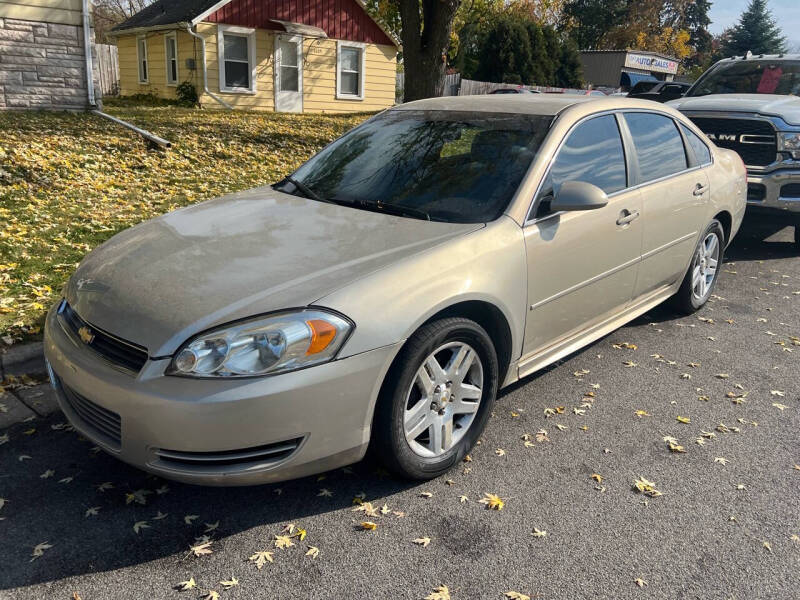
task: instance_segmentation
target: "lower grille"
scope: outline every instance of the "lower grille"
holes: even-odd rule
[[[119,415],[94,403],[63,384],[61,386],[65,398],[68,405],[81,420],[92,436],[99,438],[117,450],[121,447],[121,419]]]
[[[793,183],[791,184],[786,184],[781,187],[780,194],[781,197],[786,198],[796,199],[800,200],[800,183]]]
[[[755,202],[759,202],[763,201],[766,195],[766,187],[762,184],[748,183],[747,190],[747,201]]]
[[[777,140],[775,130],[770,123],[759,119],[708,117],[690,117],[693,122],[720,147],[735,150],[747,166],[766,166],[778,161]]]
[[[148,354],[146,349],[115,337],[91,325],[81,318],[66,301],[62,301],[59,311],[60,318],[64,325],[75,338],[112,363],[134,373],[138,373],[148,360]]]
[[[297,450],[303,438],[296,438],[287,441],[243,449],[211,452],[190,452],[160,449],[156,449],[155,453],[162,465],[180,468],[194,468],[200,470],[212,470],[225,467],[264,468],[274,465],[284,460]]]

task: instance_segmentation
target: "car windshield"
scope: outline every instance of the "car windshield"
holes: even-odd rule
[[[476,223],[494,220],[506,209],[542,142],[552,121],[552,116],[476,112],[393,110],[376,116],[332,143],[299,168],[294,174],[274,186],[281,191],[368,210],[377,210],[417,218],[460,223]]]
[[[722,64],[707,72],[689,92],[686,96],[702,96],[710,94],[732,94],[736,93],[761,94],[798,95],[800,91],[800,61],[746,60],[740,60]]]

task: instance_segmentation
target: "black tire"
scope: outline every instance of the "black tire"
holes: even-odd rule
[[[445,318],[424,325],[409,339],[390,370],[382,388],[373,422],[372,439],[372,449],[374,457],[399,476],[410,479],[421,480],[431,479],[442,475],[463,459],[478,440],[484,429],[497,393],[499,376],[496,350],[490,337],[482,327],[473,321],[463,318]],[[406,440],[403,421],[409,390],[414,382],[417,371],[428,356],[443,345],[450,342],[463,342],[472,347],[480,359],[483,370],[483,382],[480,402],[474,418],[461,438],[450,450],[437,457],[423,457],[414,452]]]
[[[800,223],[799,223],[795,225],[794,230],[794,234],[795,246],[798,251],[800,251]]]
[[[671,307],[684,314],[691,314],[703,307],[713,292],[722,266],[725,246],[725,236],[723,228],[720,222],[713,219],[700,238],[692,256],[691,262],[679,290],[671,299]],[[719,255],[717,268],[706,295],[701,299],[694,294],[692,287],[692,279],[694,270],[698,263],[698,250],[710,233],[716,235],[719,249]]]

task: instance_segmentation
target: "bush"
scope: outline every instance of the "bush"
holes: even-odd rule
[[[176,94],[178,101],[181,105],[192,107],[196,106],[198,103],[198,95],[195,87],[190,81],[184,81],[177,86],[176,90]]]

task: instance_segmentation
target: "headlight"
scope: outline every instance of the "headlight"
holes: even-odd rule
[[[800,132],[778,132],[778,150],[781,151],[790,153],[794,159],[800,159]]]
[[[277,314],[237,323],[204,333],[194,338],[184,345],[174,357],[167,374],[200,377],[238,377],[277,374],[333,360],[353,326],[349,321],[335,314],[319,310],[304,310],[295,312]]]

